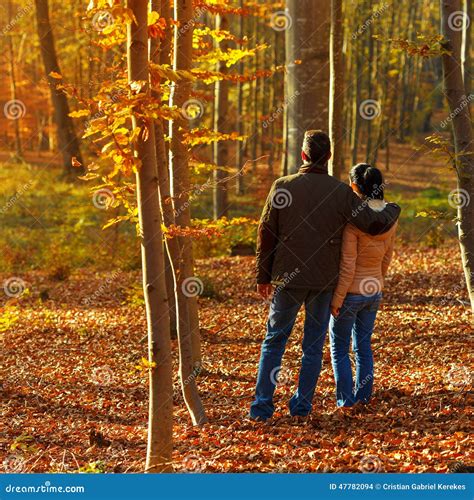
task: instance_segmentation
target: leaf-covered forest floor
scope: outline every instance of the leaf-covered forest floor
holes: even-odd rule
[[[305,423],[294,423],[287,417],[286,404],[295,386],[301,352],[302,314],[290,340],[284,362],[287,382],[276,389],[277,414],[269,425],[252,423],[245,419],[253,393],[258,359],[268,307],[254,292],[253,257],[239,257],[198,261],[198,275],[206,278],[207,297],[200,297],[204,369],[197,382],[211,422],[202,428],[192,428],[179,391],[175,391],[174,464],[177,471],[229,472],[384,471],[414,472],[447,471],[453,462],[473,462],[470,453],[472,410],[469,401],[470,378],[469,341],[472,332],[465,293],[462,285],[459,253],[454,243],[434,250],[413,245],[398,247],[374,337],[376,368],[375,396],[370,406],[360,413],[342,414],[335,409],[332,370],[327,346],[311,419]],[[147,400],[146,370],[140,370],[140,360],[146,353],[144,312],[139,295],[140,277],[138,272],[96,273],[84,269],[59,282],[39,270],[23,274],[29,292],[3,306],[0,325],[3,338],[3,374],[0,454],[5,470],[29,472],[59,471],[142,472],[146,448]]]

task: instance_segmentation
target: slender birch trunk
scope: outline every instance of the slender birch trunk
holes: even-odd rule
[[[172,472],[172,459],[173,393],[171,348],[168,307],[164,269],[163,237],[161,227],[161,215],[158,194],[158,182],[154,135],[154,127],[132,116],[134,128],[148,128],[148,137],[141,132],[136,144],[136,154],[142,163],[136,175],[138,208],[139,214],[142,261],[143,283],[147,321],[149,362],[155,366],[150,369],[149,388],[150,392],[146,472]],[[147,21],[148,0],[127,0],[127,6],[133,12],[136,22],[132,22],[128,27],[128,45],[127,50],[129,81],[149,81]],[[150,95],[150,87],[146,83],[141,92]]]
[[[189,326],[188,330],[182,331],[178,327],[178,334],[180,350],[180,377],[184,398],[194,424],[200,425],[208,421],[198,393],[195,379],[201,365],[200,338],[197,296],[202,285],[193,275],[193,265],[192,242],[189,236],[181,236],[177,238],[181,254],[179,261],[179,267],[175,269],[177,292],[179,297],[188,313],[188,317],[183,319]],[[190,203],[189,198],[190,188],[189,165],[188,151],[183,138],[183,132],[189,127],[184,114],[179,118],[174,119],[170,124],[170,154],[171,194],[173,203],[175,222],[180,228],[185,229],[191,226]],[[174,0],[174,18],[178,23],[174,29],[174,56],[173,69],[178,70],[190,70],[192,57],[193,17],[193,6],[191,0]],[[182,108],[190,94],[191,82],[184,79],[172,85],[169,104]],[[185,25],[188,29],[179,29]],[[182,325],[179,318],[178,325]]]
[[[150,44],[150,60],[157,64],[170,64],[170,52],[172,33],[170,27],[170,9],[169,0],[151,0],[151,6],[152,10],[159,13],[160,17],[164,18],[167,22],[164,37],[160,38],[156,37],[151,39]],[[162,118],[155,121],[155,131],[156,153],[160,186],[164,181],[168,186],[167,190],[169,194],[168,152],[164,134],[164,126]],[[173,269],[168,252],[165,252],[165,272],[167,292],[169,301],[170,330],[172,340],[177,338],[177,310],[174,284]],[[160,98],[160,92],[152,89],[152,93],[156,98]],[[169,226],[172,222],[167,222],[162,209],[165,226]],[[171,197],[165,201],[171,205]]]

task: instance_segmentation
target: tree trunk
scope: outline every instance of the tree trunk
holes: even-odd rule
[[[377,100],[374,94],[373,81],[372,77],[374,70],[374,43],[373,34],[374,30],[373,23],[370,23],[367,36],[368,52],[368,59],[365,63],[367,66],[367,98],[371,100]],[[365,122],[367,125],[366,154],[366,163],[370,162],[372,147],[372,119],[366,119]],[[373,9],[373,0],[368,0],[368,10],[369,15],[372,15]]]
[[[287,97],[292,103],[288,108],[288,169],[290,173],[296,172],[301,164],[300,155],[305,130],[312,129],[321,129],[328,132],[329,120],[329,44],[330,32],[331,0],[287,0],[288,26],[286,33],[286,47],[288,88]]]
[[[227,174],[223,167],[227,167],[229,152],[228,154],[229,145],[228,141],[216,141],[213,146],[213,160],[216,166],[214,173],[213,200],[213,208],[214,220],[228,215],[228,195],[226,178]],[[214,126],[214,131],[221,133],[229,133],[228,119],[229,103],[229,84],[227,80],[218,80],[215,84]],[[216,30],[228,31],[228,21],[225,15],[218,14],[216,17]],[[217,71],[224,74],[229,71],[225,62],[221,61],[217,63]],[[219,43],[222,52],[228,51],[229,46],[228,42],[225,40]]]
[[[238,141],[236,144],[237,151],[236,152],[236,169],[238,173],[236,183],[236,195],[244,195],[244,179],[243,172],[240,172],[243,166],[243,151],[244,149],[242,141]],[[238,95],[237,102],[237,132],[239,136],[244,135],[243,118],[243,82],[238,81],[237,90]],[[244,34],[244,18],[243,14],[239,14],[239,40],[243,40]],[[239,60],[238,71],[242,76],[244,72],[244,64],[243,60]],[[240,9],[243,9],[243,0],[239,0],[239,5]]]
[[[17,88],[15,70],[15,57],[13,43],[13,37],[11,33],[7,33],[6,36],[8,37],[9,57],[10,82],[11,92],[11,98],[13,102],[12,108],[19,105],[21,109],[21,103],[17,103]],[[17,116],[12,114],[15,137],[15,151],[16,159],[21,161],[22,155],[22,145],[20,127],[21,111]],[[9,0],[8,7],[8,15],[9,23],[11,23],[13,15],[12,12],[12,2]]]
[[[192,243],[189,236],[180,236],[178,240],[181,251],[180,265],[178,271],[182,293],[186,287],[191,293],[183,293],[183,299],[187,306],[189,325],[189,332],[178,332],[180,349],[180,375],[184,398],[194,424],[201,424],[207,421],[197,390],[195,380],[196,374],[201,365],[199,319],[197,301],[194,290],[199,288],[200,283],[193,275],[193,264]],[[186,120],[183,116],[173,120],[170,124],[170,163],[172,176],[171,187],[171,193],[176,224],[185,229],[191,226],[190,205],[189,201],[190,183],[187,147],[184,143],[183,132],[189,128]],[[173,66],[175,70],[184,70],[189,71],[191,67],[193,28],[192,30],[193,8],[191,0],[175,0],[174,4],[175,20],[182,26],[190,26],[190,29],[180,31],[177,25],[174,29],[174,59]],[[171,85],[170,104],[181,108],[190,95],[191,83],[183,78],[179,83]]]
[[[171,221],[166,219],[165,212],[165,208],[169,208],[172,215],[172,209],[170,193],[170,180],[168,166],[168,152],[164,134],[164,125],[162,119],[157,119],[155,123],[155,131],[156,155],[158,168],[159,186],[159,192],[162,197],[162,191],[165,190],[165,201],[161,203],[164,223],[167,227],[174,223],[174,216]],[[170,46],[172,35],[170,28],[170,11],[169,0],[151,0],[152,10],[159,13],[160,17],[164,18],[167,21],[164,38],[155,37],[150,40],[150,60],[157,64],[170,64]],[[168,252],[165,252],[165,273],[167,293],[169,301],[170,330],[172,339],[177,339],[177,308],[174,283],[173,268]],[[161,97],[160,92],[152,89],[152,95],[157,98]]]
[[[467,96],[471,95],[472,85],[472,65],[471,58],[472,36],[472,25],[474,21],[472,17],[472,0],[464,0],[464,20],[463,39],[462,52],[463,74],[464,82]]]
[[[387,172],[389,170],[389,161],[390,147],[389,143],[390,139],[390,133],[391,103],[392,102],[389,93],[389,73],[390,67],[391,51],[389,47],[385,48],[384,60],[382,65],[383,77],[381,108],[383,112],[378,134],[378,140],[373,152],[371,160],[375,165],[377,162],[379,148],[386,148],[386,154],[385,160]],[[392,4],[392,9],[390,25],[388,37],[392,39],[394,34],[396,10]]]
[[[251,98],[252,102],[252,108],[253,112],[252,117],[252,160],[256,160],[258,157],[258,149],[260,137],[260,132],[258,122],[258,98],[259,78],[256,76],[252,84]],[[258,18],[254,16],[253,23],[253,41],[256,45],[259,41],[259,31],[258,29],[259,25]],[[259,63],[260,55],[258,50],[255,54],[253,59],[254,63],[254,73],[257,74],[259,70],[260,61]],[[253,161],[253,170],[255,173],[257,166],[257,162]]]
[[[444,77],[445,93],[451,112],[456,154],[456,168],[458,176],[458,190],[455,199],[458,209],[458,230],[464,271],[472,309],[474,314],[474,184],[474,138],[469,108],[466,104],[467,100],[466,91],[464,84],[461,61],[461,52],[462,32],[452,29],[453,25],[451,20],[460,10],[460,0],[441,0],[442,33],[446,41],[445,48],[451,53],[442,55]]]
[[[285,104],[283,113],[282,146],[282,153],[280,169],[280,175],[284,176],[288,175],[288,127],[289,109],[289,105]],[[284,95],[285,103],[288,103],[288,83],[287,74],[285,73],[283,77],[284,79]]]
[[[67,174],[72,174],[76,175],[84,172],[83,168],[72,167],[72,159],[75,158],[82,164],[82,159],[80,151],[79,142],[76,136],[72,119],[69,115],[69,105],[66,96],[63,91],[56,89],[57,79],[53,78],[49,75],[53,72],[61,74],[56,53],[53,34],[49,19],[48,0],[35,0],[36,9],[37,29],[42,57],[45,70],[45,75],[50,88],[52,102],[54,107],[58,142],[58,147],[62,155],[64,167]]]
[[[171,22],[169,22],[172,18],[172,13],[170,4],[170,0],[159,0],[160,16],[167,21],[165,31],[164,38],[160,42],[160,64],[171,64],[171,59],[172,39],[173,35],[172,26]]]
[[[343,48],[343,40],[344,30],[343,23],[342,0],[331,0],[331,25],[330,48],[330,96],[329,119],[330,133],[333,151],[333,155],[330,164],[330,174],[340,180],[344,168],[343,164],[344,152],[344,71]]]
[[[150,369],[149,382],[150,394],[146,472],[172,472],[173,391],[171,347],[169,323],[168,302],[164,272],[163,237],[161,227],[161,217],[158,194],[158,182],[154,135],[154,127],[137,121],[136,116],[132,116],[133,127],[148,128],[148,138],[141,132],[136,144],[136,154],[142,163],[136,175],[137,189],[137,197],[140,225],[143,283],[147,319],[149,362],[156,365]],[[129,81],[149,81],[147,18],[147,0],[127,0],[127,6],[132,12],[136,21],[128,25],[128,44],[127,51]],[[150,95],[149,85],[145,85],[141,92]]]
[[[362,60],[359,53],[360,45],[355,50],[356,53],[355,58],[354,82],[355,88],[352,105],[353,107],[352,113],[351,142],[351,148],[352,164],[355,165],[358,161],[358,153],[360,129],[361,118],[360,114],[362,75]]]
[[[188,151],[183,141],[183,132],[189,128],[186,120],[181,119],[170,122],[170,138],[171,142],[170,155],[171,189],[176,215],[176,224],[186,228],[191,225],[191,217],[189,200],[190,182],[188,160]],[[180,34],[175,26],[174,47],[173,51],[174,55],[173,68],[183,70],[190,70],[191,66],[193,26],[193,9],[191,1],[182,0],[174,3],[175,20],[179,19],[182,25],[191,27]],[[192,335],[192,354],[194,367],[199,369],[201,365],[201,352],[198,307],[196,296],[187,298]],[[171,89],[170,103],[180,108],[190,96],[191,83],[183,79],[179,85],[173,85]],[[188,237],[182,239],[183,267],[182,273],[185,277],[192,277],[194,270],[192,246],[192,240]]]

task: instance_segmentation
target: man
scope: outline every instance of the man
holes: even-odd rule
[[[330,317],[330,307],[332,295],[337,283],[343,230],[348,221],[370,235],[381,234],[389,230],[399,217],[400,209],[396,204],[390,204],[381,212],[372,211],[347,185],[328,175],[328,162],[331,156],[331,145],[329,137],[324,132],[312,130],[305,133],[302,151],[303,164],[298,173],[278,179],[273,185],[264,208],[259,229],[257,249],[257,290],[266,301],[272,297],[273,286],[277,287],[272,299],[265,338],[262,347],[258,373],[255,399],[250,408],[250,418],[261,421],[268,420],[274,413],[273,397],[287,341],[294,325],[299,308],[305,304],[305,317],[302,361],[297,390],[288,404],[292,416],[305,417],[310,414],[316,385],[321,368],[324,343]]]

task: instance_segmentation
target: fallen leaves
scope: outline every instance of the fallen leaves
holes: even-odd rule
[[[353,471],[420,472],[447,471],[453,462],[472,462],[471,445],[472,437],[470,396],[472,363],[468,347],[472,329],[463,289],[459,285],[461,274],[457,249],[444,248],[436,250],[405,247],[399,250],[387,286],[385,301],[377,323],[373,341],[376,369],[374,401],[364,411],[341,415],[335,408],[333,376],[327,346],[310,422],[297,424],[287,417],[287,402],[294,390],[301,358],[302,313],[289,342],[283,365],[293,375],[276,390],[276,416],[269,425],[257,424],[245,419],[253,394],[258,361],[268,307],[254,292],[254,258],[240,257],[199,261],[197,273],[211,282],[219,297],[200,298],[204,366],[197,382],[211,422],[202,428],[192,428],[176,380],[174,393],[175,411],[175,469],[190,472],[338,472]],[[130,298],[141,277],[136,273],[97,274],[85,269],[60,282],[50,281],[46,273],[27,273],[30,293],[15,299],[14,308],[4,303],[0,313],[4,342],[4,367],[2,429],[0,451],[8,467],[23,471],[142,472],[146,446],[147,404],[146,353],[144,303]]]

